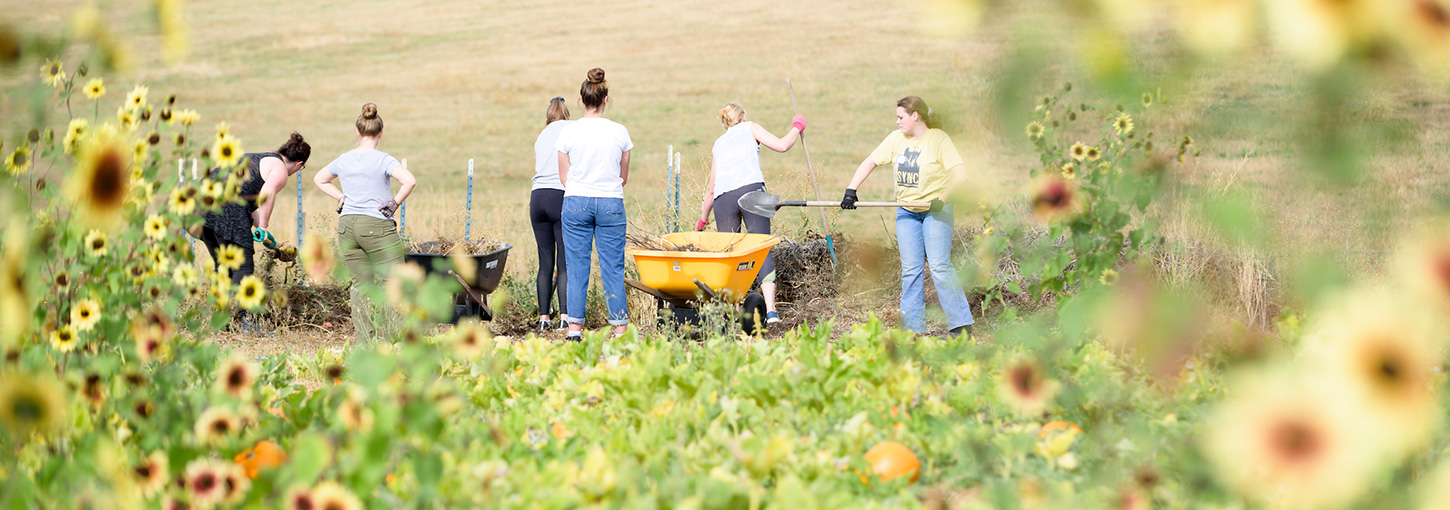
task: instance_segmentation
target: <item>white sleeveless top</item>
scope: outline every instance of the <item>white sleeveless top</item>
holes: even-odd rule
[[[718,138],[713,147],[712,152],[715,170],[714,198],[723,194],[738,189],[749,184],[765,182],[760,165],[760,146],[753,134],[752,122],[745,121],[727,129],[725,134]]]

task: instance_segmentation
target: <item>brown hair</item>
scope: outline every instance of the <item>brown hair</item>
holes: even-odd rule
[[[357,119],[355,124],[359,134],[363,136],[377,136],[383,129],[383,122],[377,111],[377,106],[373,103],[367,103],[363,105],[361,114]]]
[[[546,111],[546,126],[556,121],[563,120],[568,120],[570,117],[570,113],[566,105],[563,97],[555,97],[549,101],[549,105]]]
[[[608,94],[608,87],[605,78],[605,71],[600,68],[593,68],[587,74],[586,80],[582,82],[580,92],[581,98],[586,108],[590,110],[599,110],[603,106]]]
[[[299,133],[293,132],[288,139],[276,152],[284,157],[291,162],[300,162],[304,163],[310,158],[310,146]]]
[[[736,102],[732,102],[726,104],[719,112],[719,118],[726,129],[730,128],[738,124],[743,120],[745,113],[743,106]]]
[[[895,106],[905,109],[909,114],[914,113],[918,114],[923,122],[930,128],[938,128],[939,126],[937,121],[932,114],[932,111],[924,100],[917,96],[908,96],[899,100]]]

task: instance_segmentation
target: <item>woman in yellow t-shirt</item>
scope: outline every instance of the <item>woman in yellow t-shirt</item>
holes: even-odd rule
[[[974,319],[950,257],[954,220],[951,207],[943,201],[965,173],[965,165],[948,134],[933,126],[930,109],[920,97],[908,96],[896,102],[896,123],[900,130],[891,133],[859,166],[846,190],[841,205],[842,209],[855,209],[858,188],[879,165],[894,164],[896,200],[904,202],[931,202],[931,208],[919,209],[897,208],[896,225],[902,269],[902,293],[900,305],[904,325],[915,333],[925,330],[923,314],[925,306],[924,271],[928,266],[952,335],[969,333]]]

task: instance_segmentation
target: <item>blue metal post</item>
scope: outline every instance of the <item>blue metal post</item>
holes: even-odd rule
[[[473,188],[474,164],[474,159],[468,159],[467,187],[466,215],[464,241],[468,243],[471,229],[471,211]]]
[[[300,249],[303,240],[304,222],[305,215],[303,209],[303,194],[302,173],[298,172],[296,176],[297,198],[297,213],[296,211],[297,221],[296,246]]]
[[[675,170],[673,164],[673,155],[674,153],[672,145],[668,145],[667,148],[666,160],[667,166],[667,177],[665,193],[665,203],[667,208],[670,208],[671,184]],[[670,225],[670,232],[676,232],[674,224]]]
[[[681,159],[681,154],[677,152],[674,155],[674,167],[675,169],[673,177],[673,198],[672,202],[673,216],[673,227],[677,232],[679,229],[679,217],[680,213],[679,204],[679,196],[680,192],[679,187],[682,170]]]
[[[406,227],[406,201],[400,205],[401,212],[400,213],[399,231],[402,232]],[[402,165],[405,169],[408,167],[407,158],[402,159]]]

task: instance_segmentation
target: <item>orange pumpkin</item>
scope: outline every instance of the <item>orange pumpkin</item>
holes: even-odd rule
[[[247,477],[253,479],[257,478],[260,470],[280,466],[286,461],[287,455],[284,450],[274,443],[268,440],[262,440],[253,447],[238,454],[234,458],[234,462],[242,466]]]
[[[909,481],[913,483],[919,478],[920,470],[920,462],[917,456],[907,447],[899,442],[891,441],[885,441],[876,445],[866,453],[865,460],[872,465],[872,470],[883,481],[889,481],[901,477],[909,475]],[[863,484],[870,484],[866,475],[861,476]]]
[[[1039,437],[1046,436],[1055,431],[1067,432],[1069,430],[1073,430],[1081,434],[1082,429],[1072,422],[1060,421],[1053,421],[1047,423],[1042,426],[1038,433]]]

